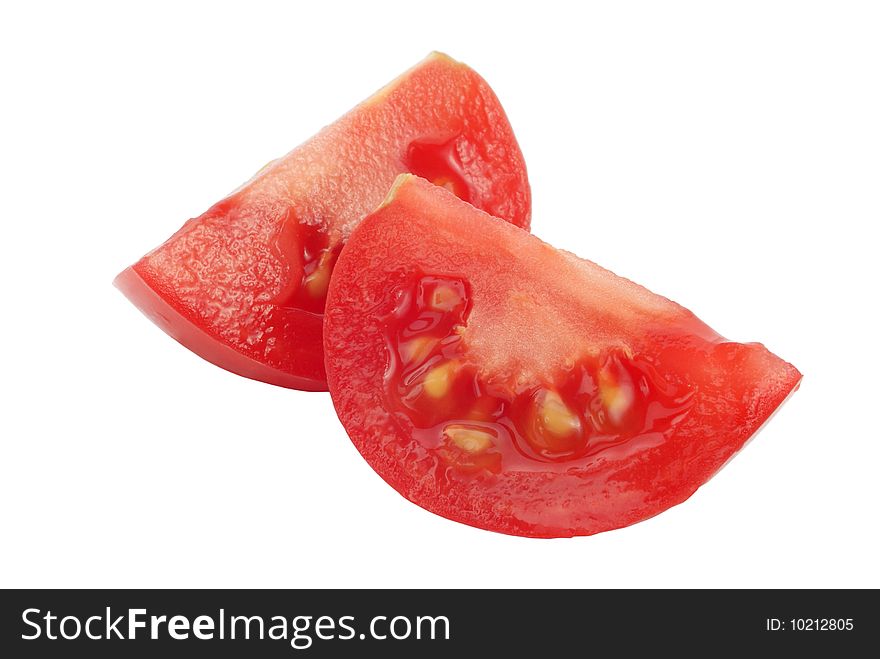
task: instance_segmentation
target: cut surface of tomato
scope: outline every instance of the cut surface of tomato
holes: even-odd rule
[[[374,469],[406,498],[442,516],[482,528],[517,535],[551,537],[593,534],[638,522],[685,500],[734,455],[799,384],[801,373],[759,344],[730,343],[681,306],[469,206],[442,189],[414,177],[400,177],[386,202],[357,228],[339,258],[330,284],[324,329],[328,383],[337,412],[354,444]]]
[[[284,157],[267,165],[250,181],[202,215],[187,222],[174,236],[117,277],[116,284],[130,300],[171,336],[202,357],[232,372],[281,386],[310,390],[326,390],[321,337],[322,317],[330,275],[342,245],[358,222],[381,202],[398,174],[409,172],[425,178],[494,215],[528,229],[530,217],[530,192],[523,158],[503,110],[486,82],[470,68],[436,52]]]

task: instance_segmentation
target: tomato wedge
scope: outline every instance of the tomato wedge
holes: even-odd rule
[[[115,284],[153,321],[179,342],[209,361],[238,374],[277,385],[306,390],[326,390],[321,337],[322,318],[328,282],[339,250],[355,225],[383,199],[398,173],[410,172],[423,176],[476,206],[526,229],[530,218],[530,192],[523,158],[501,105],[485,81],[470,68],[436,52],[286,156],[265,166],[253,179],[199,217],[189,221],[174,236],[117,277]]]
[[[799,384],[801,373],[760,345],[728,342],[684,308],[571,253],[557,250],[522,230],[487,215],[421,179],[401,176],[385,203],[358,226],[340,256],[330,286],[323,330],[328,381],[335,408],[351,439],[370,465],[406,498],[439,515],[485,529],[524,536],[555,537],[592,534],[632,524],[684,501],[731,458]]]

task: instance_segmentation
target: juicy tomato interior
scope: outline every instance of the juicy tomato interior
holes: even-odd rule
[[[456,146],[459,138],[455,138],[443,141],[422,140],[412,142],[409,146],[404,164],[408,171],[448,190],[464,201],[473,203],[474,194],[465,174],[462,165]]]
[[[341,242],[332,245],[326,230],[319,227],[302,224],[295,220],[288,219],[280,231],[278,244],[286,263],[301,263],[301,268],[297,270],[291,268],[288,274],[292,279],[274,302],[280,307],[291,307],[318,314],[323,313],[326,302],[326,296],[332,270],[342,246]]]
[[[295,217],[288,217],[281,227],[276,243],[286,263],[300,263],[302,268],[290,272],[292,279],[275,301],[279,306],[295,308],[318,314],[323,313],[326,305],[326,296],[332,271],[343,245],[341,240],[332,241],[325,226],[302,223]],[[474,197],[473,189],[462,168],[456,145],[461,136],[456,136],[446,140],[417,140],[410,143],[403,165],[408,171],[448,190],[464,201],[470,202]]]
[[[410,285],[397,290],[395,312],[383,321],[388,359],[385,380],[386,406],[409,431],[405,433],[438,459],[436,464],[451,477],[496,474],[505,469],[564,472],[573,467],[582,467],[608,449],[666,434],[687,414],[692,400],[689,389],[669,383],[647,362],[623,348],[610,349],[574,362],[550,381],[509,382],[488,381],[468,359],[467,348],[461,337],[471,308],[470,283],[462,277],[420,273]]]

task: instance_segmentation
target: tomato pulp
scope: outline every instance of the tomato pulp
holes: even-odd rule
[[[424,177],[490,213],[527,229],[530,217],[530,192],[523,158],[500,103],[484,80],[468,67],[436,52],[289,154],[265,167],[249,182],[197,218],[188,221],[174,236],[119,275],[115,283],[131,301],[175,339],[202,357],[234,373],[278,385],[307,390],[325,390],[321,329],[327,287],[339,250],[357,223],[383,199],[398,173],[410,172]]]
[[[400,177],[387,201],[355,230],[340,257],[330,284],[324,331],[328,383],[339,417],[359,451],[382,477],[408,499],[440,515],[478,527],[518,535],[546,537],[586,535],[628,525],[654,515],[686,499],[736,453],[798,385],[801,373],[759,344],[730,343],[681,306],[469,206],[446,191],[414,177]]]

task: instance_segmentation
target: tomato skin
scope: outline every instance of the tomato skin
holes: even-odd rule
[[[198,217],[188,221],[175,235],[122,273],[115,282],[125,295],[162,329],[197,354],[229,371],[277,385],[306,390],[326,390],[321,334],[324,299],[336,257],[353,227],[383,200],[398,173],[410,172],[427,176],[485,210],[527,229],[530,222],[530,192],[523,158],[500,103],[484,80],[468,67],[436,52],[284,157],[270,163],[242,187]]]
[[[186,314],[173,305],[174,297],[164,297],[143,279],[139,270],[131,266],[118,275],[114,283],[145,315],[170,336],[202,358],[231,372],[239,375],[279,386],[306,391],[327,391],[323,376],[323,364],[316,361],[322,356],[312,351],[304,351],[298,357],[298,375],[270,366],[263,362],[249,357],[215,338],[196,323],[191,322]],[[295,327],[306,346],[322,339],[322,317],[292,309],[286,313],[296,315],[295,320],[289,321]]]
[[[730,343],[682,307],[470,207],[448,193],[410,176],[396,184],[392,199],[360,224],[341,254],[330,285],[324,323],[325,360],[329,387],[337,413],[356,447],[380,476],[409,500],[444,517],[492,531],[534,537],[562,537],[593,534],[639,522],[687,499],[735,454],[799,384],[801,373],[759,344]],[[571,408],[580,403],[576,429],[592,423],[588,449],[581,451],[581,435],[556,445],[539,437],[536,448],[562,452],[560,460],[542,460],[505,448],[504,437],[490,450],[450,454],[450,444],[429,429],[443,427],[443,421],[418,406],[413,413],[394,401],[398,391],[387,344],[400,315],[401,293],[442,277],[461,279],[469,290],[468,312],[459,329],[460,350],[453,356],[482,378],[474,399],[481,402],[484,389],[500,396],[508,388],[512,399],[533,387],[554,388]],[[590,416],[602,386],[631,386],[635,401],[621,413]],[[509,428],[488,405],[485,416],[471,416],[478,430]],[[573,364],[590,364],[592,378],[583,385],[565,379]],[[433,410],[441,416],[457,406],[443,399]],[[675,414],[656,416],[660,401]],[[458,416],[448,419],[458,427],[464,422]],[[536,417],[526,415],[526,432]],[[632,432],[632,424],[648,424],[643,429]]]

